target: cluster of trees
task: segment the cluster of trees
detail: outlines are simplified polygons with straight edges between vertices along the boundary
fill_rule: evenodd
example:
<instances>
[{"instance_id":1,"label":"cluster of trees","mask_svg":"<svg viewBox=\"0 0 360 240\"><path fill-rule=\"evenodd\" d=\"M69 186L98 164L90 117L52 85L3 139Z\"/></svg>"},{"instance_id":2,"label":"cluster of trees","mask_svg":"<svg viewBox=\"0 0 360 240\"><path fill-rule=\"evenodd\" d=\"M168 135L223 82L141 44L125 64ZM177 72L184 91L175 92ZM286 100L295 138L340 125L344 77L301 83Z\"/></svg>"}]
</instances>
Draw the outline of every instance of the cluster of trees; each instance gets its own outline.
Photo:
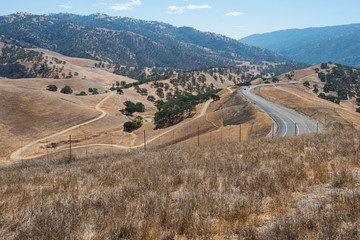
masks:
<instances>
[{"instance_id":1,"label":"cluster of trees","mask_svg":"<svg viewBox=\"0 0 360 240\"><path fill-rule=\"evenodd\" d=\"M12 45L6 45L1 49L2 53L0 56L0 64L13 63L14 63L20 60L23 61L30 61L39 62L43 60L42 54L38 52L30 50L26 50L20 47Z\"/></svg>"},{"instance_id":2,"label":"cluster of trees","mask_svg":"<svg viewBox=\"0 0 360 240\"><path fill-rule=\"evenodd\" d=\"M72 94L73 92L73 91L70 86L67 85L63 87L60 91L61 93L66 94ZM45 88L49 91L56 92L58 89L59 88L55 85L49 85Z\"/></svg>"},{"instance_id":3,"label":"cluster of trees","mask_svg":"<svg viewBox=\"0 0 360 240\"><path fill-rule=\"evenodd\" d=\"M217 94L216 96L217 91L213 90L203 94L194 95L187 93L176 95L172 98L166 102L159 100L155 102L158 109L158 111L155 115L154 121L156 125L156 128L161 128L173 125L181 121L186 117L191 116L193 111L195 110L196 105L207 100L211 97L215 100L219 100L220 98Z\"/></svg>"},{"instance_id":4,"label":"cluster of trees","mask_svg":"<svg viewBox=\"0 0 360 240\"><path fill-rule=\"evenodd\" d=\"M326 82L323 89L324 93L335 92L337 93L337 99L332 96L324 96L325 94L321 95L321 97L334 102L338 102L338 99L343 100L353 97L360 94L360 70L338 64L336 64L331 70L327 63L321 64L321 69L325 69L327 73L321 72L317 73L319 78L322 82Z\"/></svg>"},{"instance_id":5,"label":"cluster of trees","mask_svg":"<svg viewBox=\"0 0 360 240\"><path fill-rule=\"evenodd\" d=\"M320 93L318 97L329 101L333 102L337 104L340 104L341 99L338 97L336 97L332 95L325 95L325 93Z\"/></svg>"},{"instance_id":6,"label":"cluster of trees","mask_svg":"<svg viewBox=\"0 0 360 240\"><path fill-rule=\"evenodd\" d=\"M124 101L125 108L119 111L126 115L131 115L136 112L145 112L145 105L140 102L134 103L130 101L126 101L125 103Z\"/></svg>"},{"instance_id":7,"label":"cluster of trees","mask_svg":"<svg viewBox=\"0 0 360 240\"><path fill-rule=\"evenodd\" d=\"M7 45L1 49L2 53L0 56L0 75L5 77L14 79L21 78L34 78L38 77L45 78L52 78L59 79L61 75L61 77L67 79L72 78L73 74L70 71L67 75L63 72L64 66L60 68L54 65L53 61L58 64L66 64L66 62L53 57L50 63L47 56L43 57L43 54L30 50L25 50L24 48L12 45ZM78 76L79 75L76 71L73 75Z\"/></svg>"},{"instance_id":8,"label":"cluster of trees","mask_svg":"<svg viewBox=\"0 0 360 240\"><path fill-rule=\"evenodd\" d=\"M151 82L165 80L170 78L174 75L173 70L164 68L154 68L152 69L150 74L147 74L147 68L145 67L129 67L121 66L117 64L118 65L115 65L114 71L113 73L120 75L126 76L137 80L141 83Z\"/></svg>"},{"instance_id":9,"label":"cluster of trees","mask_svg":"<svg viewBox=\"0 0 360 240\"><path fill-rule=\"evenodd\" d=\"M88 91L90 93L93 95L95 95L99 94L98 89L96 88L89 88Z\"/></svg>"},{"instance_id":10,"label":"cluster of trees","mask_svg":"<svg viewBox=\"0 0 360 240\"><path fill-rule=\"evenodd\" d=\"M1 76L12 79L25 78L31 78L36 77L36 75L32 73L29 72L27 68L23 65L19 63L15 62L16 63L0 64L0 76Z\"/></svg>"},{"instance_id":11,"label":"cluster of trees","mask_svg":"<svg viewBox=\"0 0 360 240\"><path fill-rule=\"evenodd\" d=\"M251 86L252 85L250 81L245 81L245 82L237 84L235 85L237 86L241 86L239 87L244 86Z\"/></svg>"},{"instance_id":12,"label":"cluster of trees","mask_svg":"<svg viewBox=\"0 0 360 240\"><path fill-rule=\"evenodd\" d=\"M310 65L304 63L292 62L290 63L284 63L278 64L274 67L273 65L268 65L263 68L264 69L260 71L260 74L261 76L269 74L273 76L278 76L284 73L295 70L299 69L303 69L309 67Z\"/></svg>"}]
</instances>

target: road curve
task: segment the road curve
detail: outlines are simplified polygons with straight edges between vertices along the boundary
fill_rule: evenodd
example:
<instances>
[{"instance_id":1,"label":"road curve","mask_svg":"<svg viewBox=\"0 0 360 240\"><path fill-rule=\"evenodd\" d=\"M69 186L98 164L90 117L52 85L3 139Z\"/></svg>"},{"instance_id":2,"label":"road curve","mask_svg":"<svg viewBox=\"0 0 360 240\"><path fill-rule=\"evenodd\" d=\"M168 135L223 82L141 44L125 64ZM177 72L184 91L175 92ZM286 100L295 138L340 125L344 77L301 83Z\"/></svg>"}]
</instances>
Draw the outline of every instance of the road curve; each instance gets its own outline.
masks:
<instances>
[{"instance_id":1,"label":"road curve","mask_svg":"<svg viewBox=\"0 0 360 240\"><path fill-rule=\"evenodd\" d=\"M297 84L300 82L294 81L287 83L267 84L263 84L246 87L243 87L240 91L241 94L250 101L257 106L258 109L264 112L270 116L272 120L275 124L273 124L274 130L274 134L278 136L286 136L304 134L311 133L320 132L323 128L321 124L314 121L307 117L287 108L266 100L263 98L253 93L253 90L258 87L276 85L293 84Z\"/></svg>"}]
</instances>

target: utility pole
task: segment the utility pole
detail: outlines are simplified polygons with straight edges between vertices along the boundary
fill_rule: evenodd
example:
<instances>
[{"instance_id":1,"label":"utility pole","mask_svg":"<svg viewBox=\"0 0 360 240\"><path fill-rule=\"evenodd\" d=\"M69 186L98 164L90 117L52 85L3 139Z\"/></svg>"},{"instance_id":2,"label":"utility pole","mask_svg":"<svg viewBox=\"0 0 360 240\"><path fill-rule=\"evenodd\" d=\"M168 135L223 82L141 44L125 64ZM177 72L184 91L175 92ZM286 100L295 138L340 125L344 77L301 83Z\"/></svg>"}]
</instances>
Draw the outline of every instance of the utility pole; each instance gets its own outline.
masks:
<instances>
[{"instance_id":1,"label":"utility pole","mask_svg":"<svg viewBox=\"0 0 360 240\"><path fill-rule=\"evenodd\" d=\"M243 141L242 140L242 126L240 123L239 134L239 142Z\"/></svg>"},{"instance_id":2,"label":"utility pole","mask_svg":"<svg viewBox=\"0 0 360 240\"><path fill-rule=\"evenodd\" d=\"M71 135L69 135L69 162L71 162L72 158L72 154L71 149L72 151L71 146L72 148L71 143Z\"/></svg>"},{"instance_id":3,"label":"utility pole","mask_svg":"<svg viewBox=\"0 0 360 240\"><path fill-rule=\"evenodd\" d=\"M319 131L319 123L317 121L317 127L316 132L318 135Z\"/></svg>"},{"instance_id":4,"label":"utility pole","mask_svg":"<svg viewBox=\"0 0 360 240\"><path fill-rule=\"evenodd\" d=\"M173 131L173 144L175 144L175 128Z\"/></svg>"},{"instance_id":5,"label":"utility pole","mask_svg":"<svg viewBox=\"0 0 360 240\"><path fill-rule=\"evenodd\" d=\"M131 134L130 132L128 136L129 146L129 152L131 152L131 139L130 138Z\"/></svg>"},{"instance_id":6,"label":"utility pole","mask_svg":"<svg viewBox=\"0 0 360 240\"><path fill-rule=\"evenodd\" d=\"M146 130L144 130L144 149L146 152Z\"/></svg>"},{"instance_id":7,"label":"utility pole","mask_svg":"<svg viewBox=\"0 0 360 240\"><path fill-rule=\"evenodd\" d=\"M46 151L46 159L49 160L48 155L48 142L47 139L45 143Z\"/></svg>"},{"instance_id":8,"label":"utility pole","mask_svg":"<svg viewBox=\"0 0 360 240\"><path fill-rule=\"evenodd\" d=\"M199 135L200 137L199 133L200 133L199 129L199 125L198 127L198 146L200 146L200 140Z\"/></svg>"}]
</instances>

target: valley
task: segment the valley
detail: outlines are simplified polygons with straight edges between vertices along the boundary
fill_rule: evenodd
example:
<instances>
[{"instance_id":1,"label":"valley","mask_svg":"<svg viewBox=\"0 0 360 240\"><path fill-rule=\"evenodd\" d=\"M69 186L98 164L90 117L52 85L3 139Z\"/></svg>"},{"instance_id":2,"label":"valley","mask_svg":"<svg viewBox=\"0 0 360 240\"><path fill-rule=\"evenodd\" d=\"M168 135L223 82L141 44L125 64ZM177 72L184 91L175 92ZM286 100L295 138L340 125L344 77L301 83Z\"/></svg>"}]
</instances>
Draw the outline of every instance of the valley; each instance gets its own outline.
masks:
<instances>
[{"instance_id":1,"label":"valley","mask_svg":"<svg viewBox=\"0 0 360 240\"><path fill-rule=\"evenodd\" d=\"M21 12L0 17L0 239L59 239L127 239L131 240L150 239L173 240L198 239L281 239L360 239L360 77L358 43L358 24L333 27L290 30L250 36L239 41L221 34L201 31L191 27L103 14L79 15L71 13L78 6L80 0L58 5L70 12L40 15ZM218 19L223 31L245 31L265 25L288 14L280 11L266 19L256 3L256 19L249 20L250 13L240 12L239 3L231 3L231 12L221 12L220 8L227 7L225 0L217 9L214 3L195 5L189 0L162 9L169 12L161 14L155 1L130 0L118 4L86 2L87 8L99 7L128 14L146 6L141 13L149 19L155 6L156 19L181 19L183 15L196 22L203 21L215 28L214 19ZM275 2L266 11L272 13ZM247 21L247 25L233 25Z\"/></svg>"}]
</instances>

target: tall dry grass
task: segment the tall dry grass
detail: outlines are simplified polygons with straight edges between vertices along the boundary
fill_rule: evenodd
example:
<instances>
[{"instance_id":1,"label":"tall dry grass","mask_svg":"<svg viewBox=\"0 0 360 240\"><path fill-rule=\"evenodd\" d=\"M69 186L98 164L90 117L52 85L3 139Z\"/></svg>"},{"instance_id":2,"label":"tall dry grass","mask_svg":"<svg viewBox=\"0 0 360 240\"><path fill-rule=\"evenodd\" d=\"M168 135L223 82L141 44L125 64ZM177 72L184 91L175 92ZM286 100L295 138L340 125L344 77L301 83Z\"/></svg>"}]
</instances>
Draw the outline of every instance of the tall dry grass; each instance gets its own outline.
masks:
<instances>
[{"instance_id":1,"label":"tall dry grass","mask_svg":"<svg viewBox=\"0 0 360 240\"><path fill-rule=\"evenodd\" d=\"M207 145L199 147L191 146L170 147L154 151L138 152L114 156L96 156L86 159L77 159L69 164L65 158L49 162L36 162L1 168L0 173L0 239L360 239L360 159L359 154L360 132L335 132L325 134L283 138L250 140L245 142L226 142Z\"/></svg>"}]
</instances>

